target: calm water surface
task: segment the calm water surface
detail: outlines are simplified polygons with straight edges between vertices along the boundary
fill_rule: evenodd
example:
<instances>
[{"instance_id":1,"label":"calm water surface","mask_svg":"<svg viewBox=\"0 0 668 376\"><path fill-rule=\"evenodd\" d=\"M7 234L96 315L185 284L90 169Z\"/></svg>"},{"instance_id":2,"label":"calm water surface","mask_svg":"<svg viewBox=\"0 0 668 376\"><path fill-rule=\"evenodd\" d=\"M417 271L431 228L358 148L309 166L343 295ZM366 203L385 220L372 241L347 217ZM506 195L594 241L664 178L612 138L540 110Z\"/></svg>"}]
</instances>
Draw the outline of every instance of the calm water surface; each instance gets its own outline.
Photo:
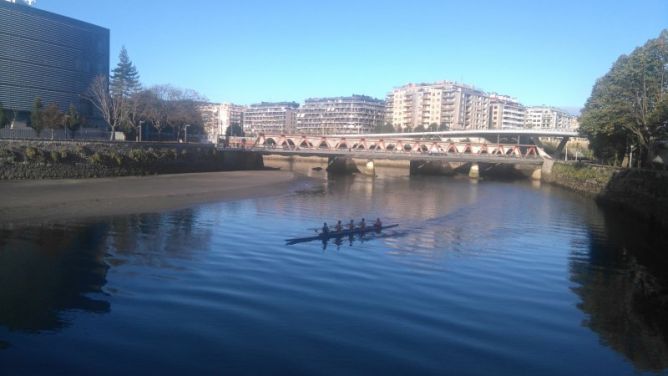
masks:
<instances>
[{"instance_id":1,"label":"calm water surface","mask_svg":"<svg viewBox=\"0 0 668 376\"><path fill-rule=\"evenodd\" d=\"M668 367L665 322L649 308L659 304L650 298L639 298L638 291L661 291L663 264L652 255L666 244L644 240L650 229L635 225L616 213L604 213L590 201L553 188L522 182L480 182L440 177L408 178L403 171L373 178L361 176L332 178L321 183L296 186L293 192L272 197L204 205L181 211L44 225L0 231L0 374L86 373L91 374L149 373L154 374L319 374L588 375L665 374ZM363 216L401 225L381 235L329 243L315 242L287 246L283 239L313 234L311 228L325 221L358 219Z\"/></svg>"}]
</instances>

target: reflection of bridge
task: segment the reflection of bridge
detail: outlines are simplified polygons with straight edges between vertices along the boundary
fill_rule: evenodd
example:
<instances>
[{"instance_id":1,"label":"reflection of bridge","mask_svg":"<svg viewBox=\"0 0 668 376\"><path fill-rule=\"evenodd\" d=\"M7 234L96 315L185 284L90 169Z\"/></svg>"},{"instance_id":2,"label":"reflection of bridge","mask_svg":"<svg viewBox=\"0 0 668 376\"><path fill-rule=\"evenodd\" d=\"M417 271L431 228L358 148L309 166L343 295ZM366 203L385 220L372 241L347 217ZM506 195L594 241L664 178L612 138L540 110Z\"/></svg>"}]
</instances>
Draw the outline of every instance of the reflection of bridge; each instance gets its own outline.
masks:
<instances>
[{"instance_id":1,"label":"reflection of bridge","mask_svg":"<svg viewBox=\"0 0 668 376\"><path fill-rule=\"evenodd\" d=\"M545 159L552 159L543 149L539 137L560 138L561 142L556 151L560 152L570 137L577 137L577 132L536 130L475 130L471 131L455 131L346 135L309 135L261 134L252 142L247 142L244 148L264 154L274 154L329 157L331 166L335 159L363 159L371 162L378 159L443 162L456 162L473 163L472 170L477 170L477 163L525 165L541 165Z\"/></svg>"}]
</instances>

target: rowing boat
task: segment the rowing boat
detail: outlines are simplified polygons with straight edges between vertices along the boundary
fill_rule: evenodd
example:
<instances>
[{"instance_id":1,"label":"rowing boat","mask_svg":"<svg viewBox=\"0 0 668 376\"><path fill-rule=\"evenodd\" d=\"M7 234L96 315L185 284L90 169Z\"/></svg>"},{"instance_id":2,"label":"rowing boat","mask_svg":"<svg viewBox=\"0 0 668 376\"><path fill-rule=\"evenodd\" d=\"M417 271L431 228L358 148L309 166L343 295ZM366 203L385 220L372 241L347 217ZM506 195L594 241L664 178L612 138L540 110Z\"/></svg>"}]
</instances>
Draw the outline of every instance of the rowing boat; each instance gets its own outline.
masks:
<instances>
[{"instance_id":1,"label":"rowing boat","mask_svg":"<svg viewBox=\"0 0 668 376\"><path fill-rule=\"evenodd\" d=\"M363 229L359 228L343 230L339 231L331 231L327 233L320 233L316 235L308 237L287 239L286 240L287 243L292 244L317 240L327 240L333 238L339 238L361 234L376 232L379 232L386 229L397 227L400 225L396 224L392 224L390 225L383 226L379 229L373 226L370 226Z\"/></svg>"}]
</instances>

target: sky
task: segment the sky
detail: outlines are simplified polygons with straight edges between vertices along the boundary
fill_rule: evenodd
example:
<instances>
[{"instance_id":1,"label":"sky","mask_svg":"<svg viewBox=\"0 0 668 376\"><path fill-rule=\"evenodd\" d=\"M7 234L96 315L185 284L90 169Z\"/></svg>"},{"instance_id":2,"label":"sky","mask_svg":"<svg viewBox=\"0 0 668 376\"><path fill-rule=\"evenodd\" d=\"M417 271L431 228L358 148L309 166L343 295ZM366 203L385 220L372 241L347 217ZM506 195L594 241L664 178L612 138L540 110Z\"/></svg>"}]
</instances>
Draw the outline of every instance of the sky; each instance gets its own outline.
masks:
<instances>
[{"instance_id":1,"label":"sky","mask_svg":"<svg viewBox=\"0 0 668 376\"><path fill-rule=\"evenodd\" d=\"M668 0L491 1L413 0L409 1L319 0L304 1L220 0L161 1L151 0L38 0L35 7L109 28L111 33L110 54L112 68L117 64L120 48L124 45L140 74L143 85L168 84L196 90L213 102L248 104L264 101L302 101L307 98L363 94L383 99L391 89L412 82L457 81L473 85L484 91L510 95L526 105L548 105L572 109L582 107L589 96L596 79L604 75L620 55L629 53L668 27Z\"/></svg>"}]
</instances>

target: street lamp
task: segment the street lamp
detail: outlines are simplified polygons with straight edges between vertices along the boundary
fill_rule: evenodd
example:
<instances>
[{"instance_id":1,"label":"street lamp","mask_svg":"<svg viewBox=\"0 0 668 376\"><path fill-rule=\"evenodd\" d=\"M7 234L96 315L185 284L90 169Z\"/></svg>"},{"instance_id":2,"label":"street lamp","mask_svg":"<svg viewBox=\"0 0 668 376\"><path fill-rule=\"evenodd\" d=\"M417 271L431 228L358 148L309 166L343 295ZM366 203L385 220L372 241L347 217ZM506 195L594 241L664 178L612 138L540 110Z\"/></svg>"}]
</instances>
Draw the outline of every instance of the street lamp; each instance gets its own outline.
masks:
<instances>
[{"instance_id":1,"label":"street lamp","mask_svg":"<svg viewBox=\"0 0 668 376\"><path fill-rule=\"evenodd\" d=\"M65 140L69 139L68 138L68 128L70 116L69 115L65 115L64 118L64 130Z\"/></svg>"},{"instance_id":2,"label":"street lamp","mask_svg":"<svg viewBox=\"0 0 668 376\"><path fill-rule=\"evenodd\" d=\"M142 141L142 127L144 123L144 122L142 119L140 122L139 120L138 130L137 141L140 142Z\"/></svg>"},{"instance_id":3,"label":"street lamp","mask_svg":"<svg viewBox=\"0 0 668 376\"><path fill-rule=\"evenodd\" d=\"M190 127L190 124L186 124L184 127L185 131L184 129L185 134L184 141L186 143L188 143L188 127Z\"/></svg>"}]
</instances>

